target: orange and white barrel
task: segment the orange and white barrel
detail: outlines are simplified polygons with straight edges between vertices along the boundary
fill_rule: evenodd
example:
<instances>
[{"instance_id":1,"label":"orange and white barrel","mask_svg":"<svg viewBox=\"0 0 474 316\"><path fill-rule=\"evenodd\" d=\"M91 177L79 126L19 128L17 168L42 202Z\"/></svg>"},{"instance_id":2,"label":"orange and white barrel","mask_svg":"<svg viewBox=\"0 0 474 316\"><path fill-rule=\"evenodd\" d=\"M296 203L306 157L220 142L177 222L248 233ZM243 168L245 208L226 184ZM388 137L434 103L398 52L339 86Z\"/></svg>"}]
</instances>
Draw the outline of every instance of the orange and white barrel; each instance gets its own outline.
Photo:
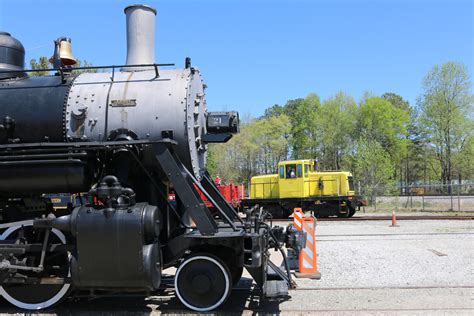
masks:
<instances>
[{"instance_id":1,"label":"orange and white barrel","mask_svg":"<svg viewBox=\"0 0 474 316\"><path fill-rule=\"evenodd\" d=\"M294 208L293 218L294 218L293 224L296 229L300 231L302 230L303 226L303 216L304 216L301 208Z\"/></svg>"}]
</instances>

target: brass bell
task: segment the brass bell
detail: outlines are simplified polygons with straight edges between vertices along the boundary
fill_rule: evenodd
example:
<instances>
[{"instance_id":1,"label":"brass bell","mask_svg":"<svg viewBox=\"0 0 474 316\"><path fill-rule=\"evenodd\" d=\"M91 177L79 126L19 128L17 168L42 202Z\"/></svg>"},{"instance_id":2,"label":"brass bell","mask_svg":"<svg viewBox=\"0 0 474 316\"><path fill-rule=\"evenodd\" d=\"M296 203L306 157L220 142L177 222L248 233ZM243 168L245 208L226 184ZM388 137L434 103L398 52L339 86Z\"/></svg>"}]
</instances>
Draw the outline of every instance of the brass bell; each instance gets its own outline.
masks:
<instances>
[{"instance_id":1,"label":"brass bell","mask_svg":"<svg viewBox=\"0 0 474 316\"><path fill-rule=\"evenodd\" d=\"M61 39L59 45L59 57L62 63L63 64L67 66L76 65L77 61L73 55L72 53L72 49L70 39Z\"/></svg>"},{"instance_id":2,"label":"brass bell","mask_svg":"<svg viewBox=\"0 0 474 316\"><path fill-rule=\"evenodd\" d=\"M71 41L69 38L61 37L54 41L55 47L54 54L49 61L53 64L55 68L60 68L64 66L70 66L74 65L78 62L72 54Z\"/></svg>"}]
</instances>

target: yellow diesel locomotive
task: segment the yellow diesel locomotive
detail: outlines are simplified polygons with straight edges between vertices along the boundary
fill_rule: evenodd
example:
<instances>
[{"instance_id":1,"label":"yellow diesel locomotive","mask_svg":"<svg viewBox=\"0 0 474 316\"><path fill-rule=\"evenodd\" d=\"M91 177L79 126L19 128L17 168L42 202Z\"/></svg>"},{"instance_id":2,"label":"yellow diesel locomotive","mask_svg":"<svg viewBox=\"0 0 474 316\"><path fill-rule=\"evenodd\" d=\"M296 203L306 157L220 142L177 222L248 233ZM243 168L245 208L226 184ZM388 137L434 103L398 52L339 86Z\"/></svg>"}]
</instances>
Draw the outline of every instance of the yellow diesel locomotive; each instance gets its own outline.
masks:
<instances>
[{"instance_id":1,"label":"yellow diesel locomotive","mask_svg":"<svg viewBox=\"0 0 474 316\"><path fill-rule=\"evenodd\" d=\"M311 211L315 216L320 217L336 216L341 217L352 217L363 203L363 199L355 194L353 175L346 171L317 171L315 160L302 160L283 161L278 164L278 174L255 176L251 178L249 198L242 200L241 205L243 211L257 204L264 207L271 212L274 218L285 218L289 216L295 207L300 207L305 211Z\"/></svg>"}]
</instances>

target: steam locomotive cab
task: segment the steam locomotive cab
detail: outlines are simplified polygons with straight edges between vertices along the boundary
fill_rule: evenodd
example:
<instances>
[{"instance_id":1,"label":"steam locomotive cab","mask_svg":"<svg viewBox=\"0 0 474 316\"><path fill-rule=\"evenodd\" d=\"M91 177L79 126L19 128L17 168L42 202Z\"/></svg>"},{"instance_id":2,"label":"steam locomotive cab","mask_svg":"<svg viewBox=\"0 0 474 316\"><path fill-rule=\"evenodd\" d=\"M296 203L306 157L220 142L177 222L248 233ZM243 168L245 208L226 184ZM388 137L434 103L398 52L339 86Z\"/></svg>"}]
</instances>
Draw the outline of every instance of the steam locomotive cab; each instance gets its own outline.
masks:
<instances>
[{"instance_id":1,"label":"steam locomotive cab","mask_svg":"<svg viewBox=\"0 0 474 316\"><path fill-rule=\"evenodd\" d=\"M50 307L67 297L72 290L98 293L152 291L160 288L162 269L176 265L177 270L174 281L177 295L184 305L196 311L213 310L224 302L246 268L267 296L278 295L280 290L291 286L291 277L275 266L271 269L274 276L268 281L269 247L280 248L287 240L287 246L297 249L302 246L301 238L289 238L282 228L271 227L264 223L265 212L250 209L244 221L222 196L205 170L207 143L226 142L238 131L238 114L234 112L207 112L203 82L199 71L187 58L183 69L168 69L169 64L154 64L154 9L143 4L126 7L128 52L126 65L94 68L110 68L109 72L75 74L70 67L74 62L68 38L60 38L55 43L54 76L28 77L29 70L23 70L24 50L20 42L7 33L0 34L0 294L9 302L21 308L34 310ZM56 212L44 194L76 193L88 192L81 205ZM215 207L216 213L212 215L196 192L197 187ZM176 194L177 204L169 204L167 197L170 186ZM278 281L285 286L269 286ZM288 234L302 234L289 229Z\"/></svg>"}]
</instances>

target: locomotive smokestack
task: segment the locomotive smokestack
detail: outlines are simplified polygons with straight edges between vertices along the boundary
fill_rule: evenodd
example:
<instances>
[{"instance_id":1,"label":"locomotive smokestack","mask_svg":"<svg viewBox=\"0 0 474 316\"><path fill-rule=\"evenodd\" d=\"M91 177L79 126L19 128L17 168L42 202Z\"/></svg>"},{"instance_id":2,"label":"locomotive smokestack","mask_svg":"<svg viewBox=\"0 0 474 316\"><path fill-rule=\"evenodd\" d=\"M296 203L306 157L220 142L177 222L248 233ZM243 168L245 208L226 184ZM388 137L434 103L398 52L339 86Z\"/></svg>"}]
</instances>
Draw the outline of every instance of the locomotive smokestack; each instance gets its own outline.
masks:
<instances>
[{"instance_id":1,"label":"locomotive smokestack","mask_svg":"<svg viewBox=\"0 0 474 316\"><path fill-rule=\"evenodd\" d=\"M155 35L155 18L157 11L152 7L145 5L130 5L125 8L127 33L127 54L126 65L151 64L155 63L154 55L155 53L154 39ZM140 67L135 68L124 68L125 71L147 70L146 68Z\"/></svg>"}]
</instances>

